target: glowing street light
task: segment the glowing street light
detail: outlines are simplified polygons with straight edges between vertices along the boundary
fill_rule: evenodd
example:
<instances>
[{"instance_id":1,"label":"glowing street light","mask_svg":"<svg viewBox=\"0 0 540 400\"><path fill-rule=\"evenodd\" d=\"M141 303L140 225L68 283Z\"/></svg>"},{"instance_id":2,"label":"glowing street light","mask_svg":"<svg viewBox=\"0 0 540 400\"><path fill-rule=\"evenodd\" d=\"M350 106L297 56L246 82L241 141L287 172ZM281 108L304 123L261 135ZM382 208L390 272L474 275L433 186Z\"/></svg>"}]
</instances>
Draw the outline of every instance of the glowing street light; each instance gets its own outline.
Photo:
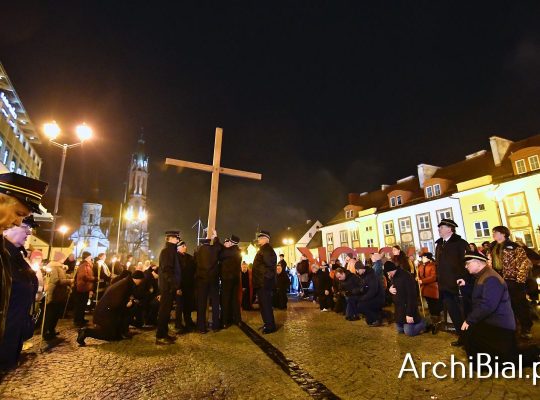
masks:
<instances>
[{"instance_id":1,"label":"glowing street light","mask_svg":"<svg viewBox=\"0 0 540 400\"><path fill-rule=\"evenodd\" d=\"M58 230L61 234L65 235L69 229L66 225L61 225L63 226L60 226Z\"/></svg>"},{"instance_id":2,"label":"glowing street light","mask_svg":"<svg viewBox=\"0 0 540 400\"><path fill-rule=\"evenodd\" d=\"M51 144L62 149L62 156L55 201L49 246L47 259L48 257L50 259L53 242L56 229L56 222L59 204L62 183L67 150L81 145L86 140L90 139L92 135L92 129L84 123L76 127L75 130L80 142L69 144L62 144L55 141L55 139L61 134L61 127L54 121L43 124L43 133L48 137Z\"/></svg>"}]
</instances>

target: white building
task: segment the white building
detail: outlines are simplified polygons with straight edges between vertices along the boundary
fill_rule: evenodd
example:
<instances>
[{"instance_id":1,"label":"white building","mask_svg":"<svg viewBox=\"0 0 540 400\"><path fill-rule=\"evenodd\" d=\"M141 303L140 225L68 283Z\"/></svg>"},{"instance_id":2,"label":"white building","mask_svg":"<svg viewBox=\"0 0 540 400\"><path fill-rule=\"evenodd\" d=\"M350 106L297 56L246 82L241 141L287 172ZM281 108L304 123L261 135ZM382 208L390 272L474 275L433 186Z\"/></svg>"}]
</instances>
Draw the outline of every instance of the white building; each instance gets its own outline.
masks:
<instances>
[{"instance_id":1,"label":"white building","mask_svg":"<svg viewBox=\"0 0 540 400\"><path fill-rule=\"evenodd\" d=\"M102 231L101 228L101 219L102 205L95 203L83 203L81 218L81 224L77 231L76 231L69 237L75 243L75 253L76 257L79 257L83 251L89 251L94 258L100 253L106 253L109 247L109 241Z\"/></svg>"}]
</instances>

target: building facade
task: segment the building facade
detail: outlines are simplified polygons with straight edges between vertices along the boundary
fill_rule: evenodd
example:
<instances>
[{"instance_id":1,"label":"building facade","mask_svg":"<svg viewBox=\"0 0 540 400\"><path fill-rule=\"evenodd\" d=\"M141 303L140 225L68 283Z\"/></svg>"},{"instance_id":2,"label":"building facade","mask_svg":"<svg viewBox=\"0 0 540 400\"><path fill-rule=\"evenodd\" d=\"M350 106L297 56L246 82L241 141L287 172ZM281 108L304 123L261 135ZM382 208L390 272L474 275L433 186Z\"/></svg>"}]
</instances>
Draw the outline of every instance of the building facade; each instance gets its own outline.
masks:
<instances>
[{"instance_id":1,"label":"building facade","mask_svg":"<svg viewBox=\"0 0 540 400\"><path fill-rule=\"evenodd\" d=\"M538 249L540 242L540 134L517 142L495 136L490 138L490 151L482 150L466 156L464 160L442 167L419 163L417 175L404 178L391 185L382 185L380 190L367 193L349 194L349 202L331 221L321 228L323 245L326 249L328 258L337 247L381 247L399 245L403 248L434 251L434 244L438 237L437 225L442 218L451 218L458 224L457 233L470 242L479 245L485 241L491 241L491 229L498 224L508 226L514 239L523 241L529 247Z\"/></svg>"},{"instance_id":2,"label":"building facade","mask_svg":"<svg viewBox=\"0 0 540 400\"><path fill-rule=\"evenodd\" d=\"M39 178L42 164L42 160L36 151L34 146L40 143L40 137L37 131L29 117L2 64L0 62L0 163L4 170L6 170L34 178Z\"/></svg>"},{"instance_id":3,"label":"building facade","mask_svg":"<svg viewBox=\"0 0 540 400\"><path fill-rule=\"evenodd\" d=\"M127 186L126 201L123 207L125 211L123 216L122 247L123 252L134 255L138 259L147 259L149 254L148 214L147 207L147 189L149 172L148 168L149 158L145 152L145 142L141 136L138 142L137 149L132 155L129 168Z\"/></svg>"},{"instance_id":4,"label":"building facade","mask_svg":"<svg viewBox=\"0 0 540 400\"><path fill-rule=\"evenodd\" d=\"M81 225L70 237L74 245L74 252L76 257L79 257L83 251L89 251L94 258L101 253L107 253L109 246L109 241L101 229L101 219L102 205L95 203L83 203L81 217Z\"/></svg>"}]
</instances>

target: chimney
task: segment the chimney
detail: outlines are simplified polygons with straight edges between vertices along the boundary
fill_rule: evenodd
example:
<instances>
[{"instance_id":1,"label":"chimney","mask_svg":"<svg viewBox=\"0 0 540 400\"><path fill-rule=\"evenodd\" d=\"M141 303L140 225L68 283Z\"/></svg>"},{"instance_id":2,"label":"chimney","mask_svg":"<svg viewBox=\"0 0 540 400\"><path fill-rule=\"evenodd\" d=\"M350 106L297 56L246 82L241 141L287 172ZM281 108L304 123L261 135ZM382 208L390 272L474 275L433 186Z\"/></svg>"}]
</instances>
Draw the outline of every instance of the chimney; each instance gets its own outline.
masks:
<instances>
[{"instance_id":1,"label":"chimney","mask_svg":"<svg viewBox=\"0 0 540 400\"><path fill-rule=\"evenodd\" d=\"M359 196L364 196L368 194L368 192L363 192L359 194L361 195Z\"/></svg>"},{"instance_id":2,"label":"chimney","mask_svg":"<svg viewBox=\"0 0 540 400\"><path fill-rule=\"evenodd\" d=\"M417 166L420 188L424 189L424 183L426 180L431 178L440 167L435 166L426 164L420 164Z\"/></svg>"},{"instance_id":3,"label":"chimney","mask_svg":"<svg viewBox=\"0 0 540 400\"><path fill-rule=\"evenodd\" d=\"M483 155L486 154L486 150L480 150L480 151L467 155L466 156L466 160L469 160Z\"/></svg>"},{"instance_id":4,"label":"chimney","mask_svg":"<svg viewBox=\"0 0 540 400\"><path fill-rule=\"evenodd\" d=\"M500 166L505 155L509 147L513 142L510 140L506 139L496 136L491 136L490 139L490 144L493 157L495 166Z\"/></svg>"}]
</instances>

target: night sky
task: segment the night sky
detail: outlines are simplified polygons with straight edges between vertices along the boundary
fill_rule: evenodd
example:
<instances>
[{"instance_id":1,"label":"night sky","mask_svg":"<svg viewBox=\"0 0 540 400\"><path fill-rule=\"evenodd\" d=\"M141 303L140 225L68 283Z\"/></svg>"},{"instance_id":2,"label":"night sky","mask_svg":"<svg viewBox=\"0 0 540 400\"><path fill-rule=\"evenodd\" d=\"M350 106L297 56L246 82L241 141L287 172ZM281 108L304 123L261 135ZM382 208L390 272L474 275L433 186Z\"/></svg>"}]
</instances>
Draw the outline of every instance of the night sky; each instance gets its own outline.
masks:
<instances>
[{"instance_id":1,"label":"night sky","mask_svg":"<svg viewBox=\"0 0 540 400\"><path fill-rule=\"evenodd\" d=\"M70 198L91 199L99 189L99 198L113 203L112 212L117 213L130 156L143 129L151 164L149 187L150 226L153 248L158 249L164 229L180 228L190 243L194 242L193 222L207 217L210 174L163 167L165 156L211 164L215 126L224 127L223 166L263 173L263 182L227 177L221 179L217 226L222 237L234 232L244 240L251 239L258 226L275 232L310 218L328 221L346 202L346 193L368 191L415 173L417 163L440 165L453 163L478 150L489 149L488 136L497 135L516 140L538 133L540 122L540 23L539 2L498 2L461 6L456 1L355 2L347 7L342 1L234 2L234 6L214 5L203 1L181 6L153 1L97 1L11 2L0 13L0 57L35 125L54 118L66 129L83 120L94 127L97 137L83 148L69 151L60 213L66 222L75 225L81 209L67 204ZM52 208L61 151L44 144L36 149L45 158L41 177L52 183L46 205Z\"/></svg>"}]
</instances>

